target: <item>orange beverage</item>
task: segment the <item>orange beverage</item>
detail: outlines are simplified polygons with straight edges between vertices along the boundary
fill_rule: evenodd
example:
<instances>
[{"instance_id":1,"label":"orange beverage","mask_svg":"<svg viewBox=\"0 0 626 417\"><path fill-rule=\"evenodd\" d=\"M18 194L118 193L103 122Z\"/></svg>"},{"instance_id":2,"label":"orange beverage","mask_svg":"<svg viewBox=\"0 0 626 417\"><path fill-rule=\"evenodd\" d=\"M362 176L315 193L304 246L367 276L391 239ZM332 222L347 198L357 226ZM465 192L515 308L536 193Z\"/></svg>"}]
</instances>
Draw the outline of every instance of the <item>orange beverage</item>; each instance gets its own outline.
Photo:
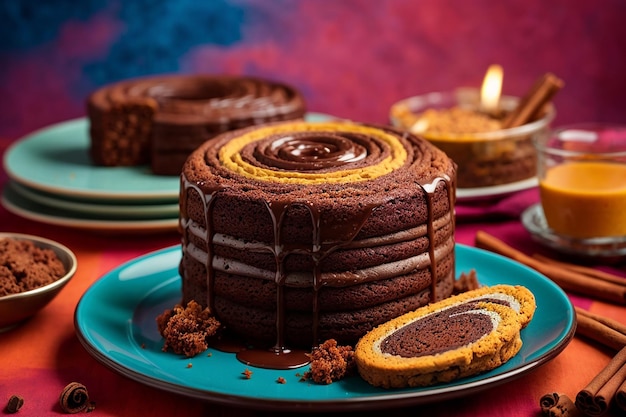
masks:
<instances>
[{"instance_id":1,"label":"orange beverage","mask_svg":"<svg viewBox=\"0 0 626 417\"><path fill-rule=\"evenodd\" d=\"M547 169L544 176L540 180L540 193L542 205L548 226L556 233L576 238L588 238L622 236L626 236L626 164L617 162L580 160L566 162Z\"/></svg>"}]
</instances>

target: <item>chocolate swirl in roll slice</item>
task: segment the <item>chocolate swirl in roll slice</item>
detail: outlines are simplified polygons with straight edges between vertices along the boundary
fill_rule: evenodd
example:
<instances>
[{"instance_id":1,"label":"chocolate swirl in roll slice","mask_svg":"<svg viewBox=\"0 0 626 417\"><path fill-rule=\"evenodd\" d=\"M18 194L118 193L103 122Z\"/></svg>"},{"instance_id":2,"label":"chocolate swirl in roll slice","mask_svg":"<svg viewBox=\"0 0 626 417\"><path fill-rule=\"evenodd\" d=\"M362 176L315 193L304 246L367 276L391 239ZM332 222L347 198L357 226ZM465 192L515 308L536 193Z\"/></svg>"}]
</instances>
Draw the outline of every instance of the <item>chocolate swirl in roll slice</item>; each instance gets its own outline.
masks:
<instances>
[{"instance_id":1,"label":"chocolate swirl in roll slice","mask_svg":"<svg viewBox=\"0 0 626 417\"><path fill-rule=\"evenodd\" d=\"M207 140L223 132L269 122L301 119L305 113L304 99L296 89L285 84L249 77L193 75L173 75L141 78L119 82L100 88L88 97L87 106L90 123L91 157L95 164L104 166L133 165L150 163L153 173L167 175L179 175L182 165L190 153Z\"/></svg>"},{"instance_id":2,"label":"chocolate swirl in roll slice","mask_svg":"<svg viewBox=\"0 0 626 417\"><path fill-rule=\"evenodd\" d=\"M498 285L467 292L410 312L380 326L365 335L358 343L355 349L355 361L360 375L372 385L388 388L424 386L445 382L490 370L503 364L518 352L522 344L520 332L532 319L536 307L534 296L525 287L517 286Z\"/></svg>"},{"instance_id":3,"label":"chocolate swirl in roll slice","mask_svg":"<svg viewBox=\"0 0 626 417\"><path fill-rule=\"evenodd\" d=\"M194 300L209 308L228 329L258 346L271 347L271 364L259 359L258 350L248 350L238 354L244 362L267 367L285 366L272 360L294 347L309 349L324 340L333 338L343 343L353 343L375 326L428 303L447 297L452 293L454 280L454 225L455 165L445 154L418 137L387 128L345 122L323 123L288 122L249 128L223 134L194 151L184 166L181 178L180 223L183 256L180 267L183 284L183 302Z\"/></svg>"}]
</instances>

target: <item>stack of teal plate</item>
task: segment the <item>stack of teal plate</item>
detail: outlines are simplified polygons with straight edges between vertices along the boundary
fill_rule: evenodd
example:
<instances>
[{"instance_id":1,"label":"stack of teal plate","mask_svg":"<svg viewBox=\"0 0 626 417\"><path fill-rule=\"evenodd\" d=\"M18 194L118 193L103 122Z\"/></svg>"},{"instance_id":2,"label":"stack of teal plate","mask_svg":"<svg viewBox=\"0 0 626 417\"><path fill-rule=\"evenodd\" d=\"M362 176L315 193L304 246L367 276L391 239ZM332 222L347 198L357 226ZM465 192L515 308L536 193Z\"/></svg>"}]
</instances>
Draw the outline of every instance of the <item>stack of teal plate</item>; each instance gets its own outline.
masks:
<instances>
[{"instance_id":1,"label":"stack of teal plate","mask_svg":"<svg viewBox=\"0 0 626 417\"><path fill-rule=\"evenodd\" d=\"M9 178L2 192L2 204L8 211L25 218L40 222L75 228L105 231L163 231L176 230L178 219L179 176L161 176L153 174L148 166L126 167L101 167L93 165L88 154L89 147L88 122L84 117L53 125L33 133L17 141L8 148L4 156L4 168Z\"/></svg>"}]
</instances>

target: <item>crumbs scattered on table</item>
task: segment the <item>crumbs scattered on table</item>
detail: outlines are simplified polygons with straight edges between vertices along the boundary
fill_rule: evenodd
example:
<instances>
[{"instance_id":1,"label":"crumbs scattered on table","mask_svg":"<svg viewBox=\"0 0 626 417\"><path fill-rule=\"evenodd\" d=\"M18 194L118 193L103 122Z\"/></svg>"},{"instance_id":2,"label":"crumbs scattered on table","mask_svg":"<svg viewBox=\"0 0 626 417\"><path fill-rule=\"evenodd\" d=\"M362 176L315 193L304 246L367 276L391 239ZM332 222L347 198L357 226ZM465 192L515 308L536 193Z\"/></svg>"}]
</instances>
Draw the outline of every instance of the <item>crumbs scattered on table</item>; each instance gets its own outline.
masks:
<instances>
[{"instance_id":1,"label":"crumbs scattered on table","mask_svg":"<svg viewBox=\"0 0 626 417\"><path fill-rule=\"evenodd\" d=\"M251 379L252 375L252 373L254 373L247 368L242 372L244 379Z\"/></svg>"},{"instance_id":2,"label":"crumbs scattered on table","mask_svg":"<svg viewBox=\"0 0 626 417\"><path fill-rule=\"evenodd\" d=\"M280 384L284 384L286 383L286 379L282 376L277 378L276 382Z\"/></svg>"},{"instance_id":3,"label":"crumbs scattered on table","mask_svg":"<svg viewBox=\"0 0 626 417\"><path fill-rule=\"evenodd\" d=\"M5 409L6 412L10 414L17 413L24 404L24 398L18 395L12 395L9 399Z\"/></svg>"}]
</instances>

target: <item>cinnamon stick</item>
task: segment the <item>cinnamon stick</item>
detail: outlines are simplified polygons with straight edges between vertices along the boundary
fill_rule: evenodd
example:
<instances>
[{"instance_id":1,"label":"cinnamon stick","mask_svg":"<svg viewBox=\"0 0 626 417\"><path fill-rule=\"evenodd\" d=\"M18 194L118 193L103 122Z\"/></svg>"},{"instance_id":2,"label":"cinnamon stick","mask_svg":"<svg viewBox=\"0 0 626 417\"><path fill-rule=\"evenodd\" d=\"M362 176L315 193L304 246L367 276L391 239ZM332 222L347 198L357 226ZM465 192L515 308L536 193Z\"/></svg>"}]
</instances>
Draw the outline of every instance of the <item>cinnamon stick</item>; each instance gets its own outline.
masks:
<instances>
[{"instance_id":1,"label":"cinnamon stick","mask_svg":"<svg viewBox=\"0 0 626 417\"><path fill-rule=\"evenodd\" d=\"M612 328L601 323L586 315L580 313L577 308L577 321L576 334L584 336L614 350L618 350L626 346L626 335Z\"/></svg>"},{"instance_id":2,"label":"cinnamon stick","mask_svg":"<svg viewBox=\"0 0 626 417\"><path fill-rule=\"evenodd\" d=\"M615 395L615 402L618 407L623 411L626 411L626 382L624 382L618 389Z\"/></svg>"},{"instance_id":3,"label":"cinnamon stick","mask_svg":"<svg viewBox=\"0 0 626 417\"><path fill-rule=\"evenodd\" d=\"M577 416L581 415L594 416L601 416L614 404L626 411L626 326L620 322L600 315L589 312L579 307L575 307L577 318L576 335L581 334L591 338L619 352L599 374L598 373L586 387L577 394L574 410L572 410L571 400L560 398L557 393L547 394L541 399L540 403L544 416Z\"/></svg>"},{"instance_id":4,"label":"cinnamon stick","mask_svg":"<svg viewBox=\"0 0 626 417\"><path fill-rule=\"evenodd\" d=\"M540 406L544 417L576 417L583 416L582 412L577 409L573 401L565 394L551 393L543 396L540 400Z\"/></svg>"},{"instance_id":5,"label":"cinnamon stick","mask_svg":"<svg viewBox=\"0 0 626 417\"><path fill-rule=\"evenodd\" d=\"M563 81L551 73L547 73L538 79L530 90L520 101L516 109L509 114L505 119L503 123L503 128L510 128L520 126L536 119L543 108L564 85Z\"/></svg>"},{"instance_id":6,"label":"cinnamon stick","mask_svg":"<svg viewBox=\"0 0 626 417\"><path fill-rule=\"evenodd\" d=\"M532 256L536 259L544 263L548 263L572 270L589 276L595 278L617 284L626 286L626 279L616 275L606 272L584 266L571 264L566 262L558 261L539 254L533 254Z\"/></svg>"},{"instance_id":7,"label":"cinnamon stick","mask_svg":"<svg viewBox=\"0 0 626 417\"><path fill-rule=\"evenodd\" d=\"M575 307L578 325L576 331L581 334L597 341L608 347L618 350L626 346L626 326L620 322L597 314L592 313L581 308Z\"/></svg>"},{"instance_id":8,"label":"cinnamon stick","mask_svg":"<svg viewBox=\"0 0 626 417\"><path fill-rule=\"evenodd\" d=\"M626 379L626 348L622 348L602 371L592 379L588 385L577 394L575 402L576 407L583 411L586 415L593 416L601 416L609 409L610 405L618 390Z\"/></svg>"},{"instance_id":9,"label":"cinnamon stick","mask_svg":"<svg viewBox=\"0 0 626 417\"><path fill-rule=\"evenodd\" d=\"M515 249L498 239L483 231L477 231L475 239L475 243L477 247L491 251L510 258L519 262L543 274L565 290L570 291L620 304L626 304L626 286L592 278L581 273L542 262Z\"/></svg>"}]
</instances>

